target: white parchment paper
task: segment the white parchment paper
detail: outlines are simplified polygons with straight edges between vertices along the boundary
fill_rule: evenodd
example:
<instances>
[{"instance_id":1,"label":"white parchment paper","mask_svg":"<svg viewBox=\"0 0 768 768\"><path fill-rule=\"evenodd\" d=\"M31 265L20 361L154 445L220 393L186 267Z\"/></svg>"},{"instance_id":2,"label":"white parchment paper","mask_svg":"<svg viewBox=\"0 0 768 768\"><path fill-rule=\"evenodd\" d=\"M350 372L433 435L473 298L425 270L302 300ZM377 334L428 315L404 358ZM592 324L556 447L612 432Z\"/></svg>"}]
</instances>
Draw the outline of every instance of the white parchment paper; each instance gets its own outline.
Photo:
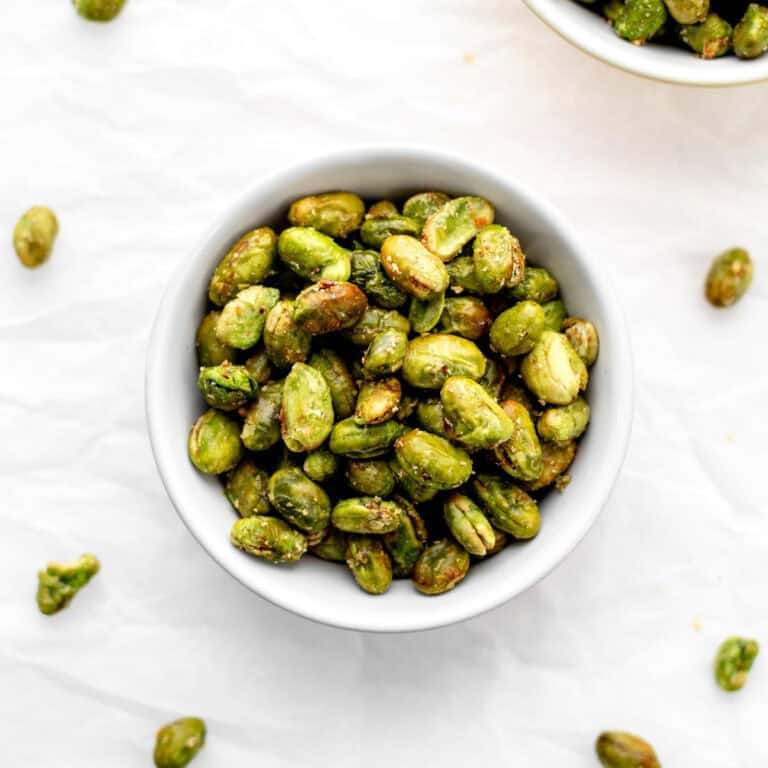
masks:
<instances>
[{"instance_id":1,"label":"white parchment paper","mask_svg":"<svg viewBox=\"0 0 768 768\"><path fill-rule=\"evenodd\" d=\"M725 90L688 89L649 82L610 69L567 45L514 0L391 0L387 3L230 0L130 0L120 21L105 26L81 22L66 0L0 3L0 750L3 765L131 768L150 765L155 728L184 713L206 717L210 741L194 768L329 766L595 766L592 741L601 728L633 729L653 741L666 767L748 768L768 762L764 733L768 659L758 659L747 688L729 697L712 684L711 659L723 636L744 632L768 643L767 413L768 89L764 86ZM537 587L499 610L459 626L424 634L382 637L337 631L301 620L259 600L220 570L185 531L164 494L151 458L143 414L144 354L154 311L171 272L227 202L262 174L305 156L355 143L412 141L465 153L495 166L547 195L572 220L613 278L629 317L636 357L638 394L634 432L625 470L599 523L565 563ZM73 557L84 550L99 553L104 570L63 615L45 619L34 606L35 571L49 559ZM712 255L736 243L751 248L758 264L754 289L737 308L719 313L702 300L702 281ZM19 268L9 244L17 215L35 202L53 206L62 229L50 264L34 273Z\"/></svg>"}]
</instances>

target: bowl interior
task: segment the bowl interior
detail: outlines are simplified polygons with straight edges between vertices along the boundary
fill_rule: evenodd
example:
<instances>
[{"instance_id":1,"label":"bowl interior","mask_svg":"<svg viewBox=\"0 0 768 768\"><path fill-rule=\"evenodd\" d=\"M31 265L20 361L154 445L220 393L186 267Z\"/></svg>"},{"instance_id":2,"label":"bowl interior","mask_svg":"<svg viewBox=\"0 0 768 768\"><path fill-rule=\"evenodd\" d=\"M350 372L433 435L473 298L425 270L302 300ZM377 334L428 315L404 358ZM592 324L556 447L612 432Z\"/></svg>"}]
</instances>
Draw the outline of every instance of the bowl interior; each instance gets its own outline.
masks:
<instances>
[{"instance_id":1,"label":"bowl interior","mask_svg":"<svg viewBox=\"0 0 768 768\"><path fill-rule=\"evenodd\" d=\"M577 47L612 65L633 73L664 81L683 84L720 86L751 83L768 79L768 56L749 61L740 60L733 56L707 61L682 48L660 45L635 46L619 38L603 18L574 0L524 0L530 9L557 32Z\"/></svg>"},{"instance_id":2,"label":"bowl interior","mask_svg":"<svg viewBox=\"0 0 768 768\"><path fill-rule=\"evenodd\" d=\"M221 565L244 584L271 601L304 616L337 626L378 631L400 631L429 628L460 620L492 608L527 588L560 561L587 531L605 501L622 462L629 433L632 405L632 368L622 315L593 255L582 252L557 215L546 206L496 174L450 157L422 151L349 152L303 165L264 180L227 211L199 249L180 267L161 305L150 345L147 373L147 405L150 434L159 470L173 503L192 533ZM195 329L205 309L206 286L214 266L243 232L258 225L281 223L290 202L303 195L335 189L350 189L368 198L397 197L428 188L484 196L496 205L497 219L518 235L530 260L550 268L561 281L562 294L571 312L590 317L601 332L601 353L592 373L589 397L593 410L592 422L573 468L573 480L564 494L550 494L542 506L543 524L540 536L527 544L510 546L494 558L474 566L460 587L438 598L426 598L415 591L409 581L395 582L385 597L370 597L358 589L346 568L307 557L296 565L276 567L234 550L229 541L229 530L235 518L217 480L200 475L188 461L186 444L190 426L205 408L196 386Z\"/></svg>"}]
</instances>

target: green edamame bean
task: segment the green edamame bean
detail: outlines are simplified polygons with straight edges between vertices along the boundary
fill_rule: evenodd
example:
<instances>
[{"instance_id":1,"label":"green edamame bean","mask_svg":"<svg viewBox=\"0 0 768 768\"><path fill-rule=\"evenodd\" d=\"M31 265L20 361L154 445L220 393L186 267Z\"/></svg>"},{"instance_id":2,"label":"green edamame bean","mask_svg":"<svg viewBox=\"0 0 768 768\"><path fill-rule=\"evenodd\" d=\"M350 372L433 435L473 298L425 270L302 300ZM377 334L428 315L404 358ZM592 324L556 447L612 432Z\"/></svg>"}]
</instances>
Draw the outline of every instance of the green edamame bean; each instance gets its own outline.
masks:
<instances>
[{"instance_id":1,"label":"green edamame bean","mask_svg":"<svg viewBox=\"0 0 768 768\"><path fill-rule=\"evenodd\" d=\"M711 59L721 57L730 51L732 46L733 29L730 24L715 13L711 13L700 23L684 25L680 28L680 39L694 51L699 54L705 59Z\"/></svg>"},{"instance_id":2,"label":"green edamame bean","mask_svg":"<svg viewBox=\"0 0 768 768\"><path fill-rule=\"evenodd\" d=\"M494 455L497 462L504 472L515 479L534 481L539 478L543 470L543 460L541 446L533 423L529 413L520 402L513 400L506 400L500 406L511 421L513 426L509 438L495 448Z\"/></svg>"},{"instance_id":3,"label":"green edamame bean","mask_svg":"<svg viewBox=\"0 0 768 768\"><path fill-rule=\"evenodd\" d=\"M490 341L492 349L508 357L527 353L531 351L547 326L547 317L541 305L531 300L524 300L506 310L495 319L490 329Z\"/></svg>"},{"instance_id":4,"label":"green edamame bean","mask_svg":"<svg viewBox=\"0 0 768 768\"><path fill-rule=\"evenodd\" d=\"M412 574L415 564L424 548L427 538L427 531L425 523L414 505L403 497L397 496L393 498L401 510L401 517L397 528L383 536L384 545L391 558L394 575L399 578L407 577Z\"/></svg>"},{"instance_id":5,"label":"green edamame bean","mask_svg":"<svg viewBox=\"0 0 768 768\"><path fill-rule=\"evenodd\" d=\"M757 641L740 637L730 637L723 642L718 650L714 666L716 683L725 691L732 692L740 690L746 683L748 674L759 651L759 647Z\"/></svg>"},{"instance_id":6,"label":"green edamame bean","mask_svg":"<svg viewBox=\"0 0 768 768\"><path fill-rule=\"evenodd\" d=\"M507 532L517 539L530 539L538 534L541 524L540 514L536 502L519 487L493 476L480 474L472 483L473 490L482 503L489 519L495 527Z\"/></svg>"},{"instance_id":7,"label":"green edamame bean","mask_svg":"<svg viewBox=\"0 0 768 768\"><path fill-rule=\"evenodd\" d=\"M396 215L383 218L370 218L365 221L360 230L360 236L363 244L371 248L380 249L388 238L397 235L419 237L422 227L422 221L414 218Z\"/></svg>"},{"instance_id":8,"label":"green edamame bean","mask_svg":"<svg viewBox=\"0 0 768 768\"><path fill-rule=\"evenodd\" d=\"M579 398L569 405L546 409L537 422L537 430L542 439L559 443L566 442L579 438L587 428L590 416L590 407L583 398Z\"/></svg>"},{"instance_id":9,"label":"green edamame bean","mask_svg":"<svg viewBox=\"0 0 768 768\"><path fill-rule=\"evenodd\" d=\"M278 251L281 261L298 275L309 280L328 280L344 282L349 280L351 272L350 253L338 244L330 237L310 227L292 227L283 231L278 238Z\"/></svg>"},{"instance_id":10,"label":"green edamame bean","mask_svg":"<svg viewBox=\"0 0 768 768\"><path fill-rule=\"evenodd\" d=\"M72 0L78 14L89 21L106 22L110 21L116 18L122 10L125 4L126 0Z\"/></svg>"},{"instance_id":11,"label":"green edamame bean","mask_svg":"<svg viewBox=\"0 0 768 768\"><path fill-rule=\"evenodd\" d=\"M355 459L375 458L385 454L405 429L399 422L392 420L386 421L380 424L366 425L359 425L353 417L340 421L334 426L330 436L329 447L333 453Z\"/></svg>"},{"instance_id":12,"label":"green edamame bean","mask_svg":"<svg viewBox=\"0 0 768 768\"><path fill-rule=\"evenodd\" d=\"M768 49L768 7L763 6L752 2L748 7L742 19L735 27L733 31L733 47L735 55L743 59L752 59L762 56Z\"/></svg>"},{"instance_id":13,"label":"green edamame bean","mask_svg":"<svg viewBox=\"0 0 768 768\"><path fill-rule=\"evenodd\" d=\"M395 530L399 524L402 511L398 504L393 501L387 501L374 496L345 499L340 501L333 507L331 518L333 525L338 529L348 533L365 534L381 534Z\"/></svg>"},{"instance_id":14,"label":"green edamame bean","mask_svg":"<svg viewBox=\"0 0 768 768\"><path fill-rule=\"evenodd\" d=\"M220 342L236 349L247 349L257 344L261 338L268 312L277 304L280 295L278 289L257 285L242 290L232 299L225 304L218 318L216 328L216 334Z\"/></svg>"},{"instance_id":15,"label":"green edamame bean","mask_svg":"<svg viewBox=\"0 0 768 768\"><path fill-rule=\"evenodd\" d=\"M425 548L416 562L413 573L413 582L417 590L424 594L431 595L442 594L454 588L466 576L469 569L469 554L461 547L447 540L441 540Z\"/></svg>"},{"instance_id":16,"label":"green edamame bean","mask_svg":"<svg viewBox=\"0 0 768 768\"><path fill-rule=\"evenodd\" d=\"M474 240L473 261L476 276L483 293L488 294L498 293L503 287L517 285L523 278L525 270L525 257L518 241L507 228L500 225L492 224L480 230Z\"/></svg>"},{"instance_id":17,"label":"green edamame bean","mask_svg":"<svg viewBox=\"0 0 768 768\"><path fill-rule=\"evenodd\" d=\"M349 537L346 556L346 561L359 587L370 594L378 595L382 594L388 590L392 580L392 563L379 537L353 535Z\"/></svg>"},{"instance_id":18,"label":"green edamame bean","mask_svg":"<svg viewBox=\"0 0 768 768\"><path fill-rule=\"evenodd\" d=\"M374 496L382 498L388 497L395 489L395 478L386 460L368 459L370 460L348 460L346 467L346 479L351 488L364 496Z\"/></svg>"},{"instance_id":19,"label":"green edamame bean","mask_svg":"<svg viewBox=\"0 0 768 768\"><path fill-rule=\"evenodd\" d=\"M295 302L290 300L281 300L270 310L266 318L263 336L265 352L270 362L278 368L287 368L298 362L305 362L310 352L312 341L311 334L297 325L295 318Z\"/></svg>"},{"instance_id":20,"label":"green edamame bean","mask_svg":"<svg viewBox=\"0 0 768 768\"><path fill-rule=\"evenodd\" d=\"M519 301L528 300L543 304L556 298L559 292L559 286L557 280L549 271L543 268L526 266L522 280L516 285L510 288L509 295Z\"/></svg>"},{"instance_id":21,"label":"green edamame bean","mask_svg":"<svg viewBox=\"0 0 768 768\"><path fill-rule=\"evenodd\" d=\"M253 451L265 451L275 445L280 439L280 426L279 417L282 401L282 396L284 381L271 381L262 386L255 400L244 413L244 422L241 433L241 439L246 448Z\"/></svg>"},{"instance_id":22,"label":"green edamame bean","mask_svg":"<svg viewBox=\"0 0 768 768\"><path fill-rule=\"evenodd\" d=\"M363 425L379 424L386 421L394 416L398 409L402 395L402 388L400 382L397 378L392 377L385 379L363 382L360 388L354 416L356 423Z\"/></svg>"},{"instance_id":23,"label":"green edamame bean","mask_svg":"<svg viewBox=\"0 0 768 768\"><path fill-rule=\"evenodd\" d=\"M238 366L225 362L220 365L201 368L198 379L198 386L206 402L210 407L225 411L232 411L237 410L253 399L259 389L244 366Z\"/></svg>"},{"instance_id":24,"label":"green edamame bean","mask_svg":"<svg viewBox=\"0 0 768 768\"><path fill-rule=\"evenodd\" d=\"M13 241L15 251L20 262L26 267L35 268L46 262L50 256L59 228L58 221L52 210L44 206L35 206L28 210L19 220L14 230Z\"/></svg>"},{"instance_id":25,"label":"green edamame bean","mask_svg":"<svg viewBox=\"0 0 768 768\"><path fill-rule=\"evenodd\" d=\"M422 232L422 242L427 250L436 255L443 261L449 261L460 253L462 248L485 227L493 223L495 212L493 207L488 201L478 197L467 196L453 199L446 203L429 217L424 224Z\"/></svg>"},{"instance_id":26,"label":"green edamame bean","mask_svg":"<svg viewBox=\"0 0 768 768\"><path fill-rule=\"evenodd\" d=\"M269 480L269 499L272 506L282 518L292 525L307 533L316 533L324 530L330 522L331 504L327 494L322 487L313 481L298 467L277 470Z\"/></svg>"},{"instance_id":27,"label":"green edamame bean","mask_svg":"<svg viewBox=\"0 0 768 768\"><path fill-rule=\"evenodd\" d=\"M665 4L670 16L680 24L687 25L695 24L705 20L709 11L710 0L664 0Z\"/></svg>"},{"instance_id":28,"label":"green edamame bean","mask_svg":"<svg viewBox=\"0 0 768 768\"><path fill-rule=\"evenodd\" d=\"M387 329L395 329L407 335L411 331L410 321L396 310L387 310L369 306L357 324L343 332L343 336L356 345L366 347L370 344L378 334Z\"/></svg>"},{"instance_id":29,"label":"green edamame bean","mask_svg":"<svg viewBox=\"0 0 768 768\"><path fill-rule=\"evenodd\" d=\"M248 554L279 564L295 562L301 558L307 549L307 537L294 529L281 519L263 515L255 515L237 520L232 526L230 537L232 544Z\"/></svg>"},{"instance_id":30,"label":"green edamame bean","mask_svg":"<svg viewBox=\"0 0 768 768\"><path fill-rule=\"evenodd\" d=\"M753 274L753 264L749 255L744 249L734 248L723 253L714 260L707 277L706 286L706 297L713 306L720 307L730 306L740 300L750 287Z\"/></svg>"},{"instance_id":31,"label":"green edamame bean","mask_svg":"<svg viewBox=\"0 0 768 768\"><path fill-rule=\"evenodd\" d=\"M421 300L414 297L411 300L409 312L409 318L413 331L417 333L426 333L432 330L440 321L445 305L445 293L441 292L429 299L425 300Z\"/></svg>"},{"instance_id":32,"label":"green edamame bean","mask_svg":"<svg viewBox=\"0 0 768 768\"><path fill-rule=\"evenodd\" d=\"M416 238L403 235L394 235L386 239L381 246L381 259L382 265L389 278L405 292L421 300L428 300L446 291L449 283L449 276L445 266L439 258L430 252Z\"/></svg>"},{"instance_id":33,"label":"green edamame bean","mask_svg":"<svg viewBox=\"0 0 768 768\"><path fill-rule=\"evenodd\" d=\"M488 309L480 298L469 296L446 299L439 323L440 329L443 333L457 334L476 342L487 333L492 323L492 317Z\"/></svg>"},{"instance_id":34,"label":"green edamame bean","mask_svg":"<svg viewBox=\"0 0 768 768\"><path fill-rule=\"evenodd\" d=\"M190 459L198 470L207 474L221 474L235 467L242 457L243 447L240 438L240 423L225 413L211 409L201 416L196 422L189 435L188 448Z\"/></svg>"},{"instance_id":35,"label":"green edamame bean","mask_svg":"<svg viewBox=\"0 0 768 768\"><path fill-rule=\"evenodd\" d=\"M319 448L331 432L334 422L334 412L330 390L322 374L312 367L303 363L295 363L284 382L280 416L282 439L289 450L295 452L311 451Z\"/></svg>"},{"instance_id":36,"label":"green edamame bean","mask_svg":"<svg viewBox=\"0 0 768 768\"><path fill-rule=\"evenodd\" d=\"M37 602L39 611L45 615L52 615L66 608L77 594L100 570L100 564L97 558L91 554L83 554L76 561L68 563L58 562L49 562L44 570L38 572L38 579Z\"/></svg>"},{"instance_id":37,"label":"green edamame bean","mask_svg":"<svg viewBox=\"0 0 768 768\"><path fill-rule=\"evenodd\" d=\"M448 496L444 504L443 511L444 518L455 539L470 554L481 557L485 556L495 545L495 534L492 526L478 505L465 495L454 492Z\"/></svg>"},{"instance_id":38,"label":"green edamame bean","mask_svg":"<svg viewBox=\"0 0 768 768\"><path fill-rule=\"evenodd\" d=\"M302 198L294 202L289 208L288 219L292 225L302 227L311 227L330 236L344 238L360 227L365 211L365 206L361 198L355 194L347 192L336 192L315 195Z\"/></svg>"},{"instance_id":39,"label":"green edamame bean","mask_svg":"<svg viewBox=\"0 0 768 768\"><path fill-rule=\"evenodd\" d=\"M322 374L329 389L336 418L344 419L353 414L357 398L357 385L352 377L346 364L341 356L332 349L322 349L312 355L309 361L310 365Z\"/></svg>"},{"instance_id":40,"label":"green edamame bean","mask_svg":"<svg viewBox=\"0 0 768 768\"><path fill-rule=\"evenodd\" d=\"M332 333L353 326L360 320L368 305L367 299L362 290L350 282L336 282L328 280L321 280L302 291L297 297L294 303L294 321L299 328L313 335Z\"/></svg>"},{"instance_id":41,"label":"green edamame bean","mask_svg":"<svg viewBox=\"0 0 768 768\"><path fill-rule=\"evenodd\" d=\"M585 364L572 348L565 335L548 331L544 331L529 354L525 358L521 366L521 374L528 389L543 402L558 405L567 405L574 401L580 391L586 388L588 381L588 373Z\"/></svg>"},{"instance_id":42,"label":"green edamame bean","mask_svg":"<svg viewBox=\"0 0 768 768\"><path fill-rule=\"evenodd\" d=\"M249 232L242 236L218 264L210 281L208 294L211 302L220 307L236 297L239 292L251 286L262 283L271 271L277 248L277 235L270 227L262 227Z\"/></svg>"},{"instance_id":43,"label":"green edamame bean","mask_svg":"<svg viewBox=\"0 0 768 768\"><path fill-rule=\"evenodd\" d=\"M619 36L637 45L641 45L658 33L664 25L667 19L667 7L662 0L626 0L624 7L615 22L614 29Z\"/></svg>"},{"instance_id":44,"label":"green edamame bean","mask_svg":"<svg viewBox=\"0 0 768 768\"><path fill-rule=\"evenodd\" d=\"M459 487L468 480L472 472L472 461L467 453L440 436L418 429L412 429L399 437L395 443L395 453L398 463L405 473L415 480L437 489L448 490Z\"/></svg>"},{"instance_id":45,"label":"green edamame bean","mask_svg":"<svg viewBox=\"0 0 768 768\"><path fill-rule=\"evenodd\" d=\"M153 757L156 768L185 768L205 745L206 729L204 721L199 718L185 717L163 726L157 733L154 753ZM108 3L115 4L116 0L107 0ZM122 0L117 3L122 6Z\"/></svg>"},{"instance_id":46,"label":"green edamame bean","mask_svg":"<svg viewBox=\"0 0 768 768\"><path fill-rule=\"evenodd\" d=\"M334 475L338 468L338 462L336 456L326 449L317 449L307 454L302 466L304 473L313 481L319 483L326 481Z\"/></svg>"},{"instance_id":47,"label":"green edamame bean","mask_svg":"<svg viewBox=\"0 0 768 768\"><path fill-rule=\"evenodd\" d=\"M624 732L602 732L598 738L595 747L598 758L604 768L662 768L653 749L649 743L636 735Z\"/></svg>"},{"instance_id":48,"label":"green edamame bean","mask_svg":"<svg viewBox=\"0 0 768 768\"><path fill-rule=\"evenodd\" d=\"M265 515L269 513L270 509L268 490L269 475L251 459L245 458L235 468L227 474L225 484L225 495L235 509L241 517L248 517L254 515Z\"/></svg>"},{"instance_id":49,"label":"green edamame bean","mask_svg":"<svg viewBox=\"0 0 768 768\"><path fill-rule=\"evenodd\" d=\"M197 329L196 338L196 344L197 356L200 366L215 366L227 361L234 360L236 352L234 348L220 341L216 333L216 328L220 315L219 311L212 311L205 315Z\"/></svg>"},{"instance_id":50,"label":"green edamame bean","mask_svg":"<svg viewBox=\"0 0 768 768\"><path fill-rule=\"evenodd\" d=\"M512 421L502 408L477 381L461 376L453 376L448 378L441 388L440 395L445 417L450 425L451 436L469 451L492 448L510 439L513 434L514 428Z\"/></svg>"},{"instance_id":51,"label":"green edamame bean","mask_svg":"<svg viewBox=\"0 0 768 768\"><path fill-rule=\"evenodd\" d=\"M362 363L365 373L373 377L384 376L395 373L402 367L408 346L408 336L403 332L396 329L387 329L376 335L371 342L363 357Z\"/></svg>"},{"instance_id":52,"label":"green edamame bean","mask_svg":"<svg viewBox=\"0 0 768 768\"><path fill-rule=\"evenodd\" d=\"M403 206L403 213L405 216L424 221L438 210L450 200L450 196L441 192L422 192L411 196L405 202Z\"/></svg>"},{"instance_id":53,"label":"green edamame bean","mask_svg":"<svg viewBox=\"0 0 768 768\"><path fill-rule=\"evenodd\" d=\"M376 304L385 309L395 309L404 305L409 297L387 275L382 267L379 253L375 251L354 251L351 257L351 270L350 281L363 290Z\"/></svg>"},{"instance_id":54,"label":"green edamame bean","mask_svg":"<svg viewBox=\"0 0 768 768\"><path fill-rule=\"evenodd\" d=\"M467 339L453 335L437 333L419 337L409 342L402 369L404 379L412 386L427 389L439 389L451 375L464 376L474 379L480 379L485 372L486 360L479 348L472 342Z\"/></svg>"}]
</instances>

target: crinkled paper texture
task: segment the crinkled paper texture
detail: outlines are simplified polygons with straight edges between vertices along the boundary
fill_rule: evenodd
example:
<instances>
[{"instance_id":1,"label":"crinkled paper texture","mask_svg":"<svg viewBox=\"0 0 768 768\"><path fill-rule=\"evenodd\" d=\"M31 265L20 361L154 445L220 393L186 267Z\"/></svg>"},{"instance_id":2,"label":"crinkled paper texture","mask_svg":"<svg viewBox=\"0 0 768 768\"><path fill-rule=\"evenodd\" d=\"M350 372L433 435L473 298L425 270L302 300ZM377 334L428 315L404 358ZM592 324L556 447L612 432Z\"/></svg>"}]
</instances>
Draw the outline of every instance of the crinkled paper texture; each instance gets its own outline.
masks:
<instances>
[{"instance_id":1,"label":"crinkled paper texture","mask_svg":"<svg viewBox=\"0 0 768 768\"><path fill-rule=\"evenodd\" d=\"M514 0L392 0L388 3L230 0L129 0L122 18L110 25L86 24L65 0L4 1L0 6L0 243L0 521L0 724L3 765L129 768L148 765L156 727L182 713L204 716L210 741L194 768L514 765L553 768L595 767L592 741L603 728L629 728L652 740L666 766L740 768L768 762L764 732L768 660L759 658L745 690L730 696L714 687L710 664L719 641L733 632L759 637L768 648L766 594L768 553L767 292L768 88L688 89L649 82L617 72L571 48ZM413 141L467 154L539 190L561 208L612 276L629 318L636 356L637 413L626 467L599 522L566 562L530 592L486 616L444 630L404 636L368 636L316 626L257 599L215 565L182 526L164 492L150 454L143 408L144 357L152 319L165 285L213 218L246 184L303 156L360 143ZM35 571L49 559L73 557L85 550L99 554L104 569L63 615L45 619L34 604ZM753 291L732 311L712 310L702 299L702 282L712 255L736 243L753 250L757 264ZM36 273L19 268L9 246L13 224L24 208L49 203L60 216L61 230L52 261Z\"/></svg>"}]
</instances>

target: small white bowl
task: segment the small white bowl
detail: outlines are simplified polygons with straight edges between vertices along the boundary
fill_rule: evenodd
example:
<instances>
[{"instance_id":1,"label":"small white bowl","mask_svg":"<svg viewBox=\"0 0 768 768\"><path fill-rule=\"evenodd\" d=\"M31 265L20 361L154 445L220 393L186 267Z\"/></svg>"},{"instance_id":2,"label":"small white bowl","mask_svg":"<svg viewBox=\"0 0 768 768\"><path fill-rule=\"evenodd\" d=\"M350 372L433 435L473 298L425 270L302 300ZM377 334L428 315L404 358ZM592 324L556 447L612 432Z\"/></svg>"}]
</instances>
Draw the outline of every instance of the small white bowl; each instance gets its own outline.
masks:
<instances>
[{"instance_id":1,"label":"small white bowl","mask_svg":"<svg viewBox=\"0 0 768 768\"><path fill-rule=\"evenodd\" d=\"M618 37L605 19L574 0L524 0L529 9L561 36L580 49L609 64L631 73L670 83L705 86L729 86L753 83L768 80L768 55L750 61L742 60L730 55L714 60L703 60L690 51L672 46L650 44L642 46L636 46Z\"/></svg>"},{"instance_id":2,"label":"small white bowl","mask_svg":"<svg viewBox=\"0 0 768 768\"><path fill-rule=\"evenodd\" d=\"M149 345L146 378L146 404L150 438L160 475L179 515L199 542L225 570L262 597L295 613L323 623L351 629L388 632L428 629L463 620L498 606L533 585L565 557L590 528L604 504L622 464L630 433L633 405L633 371L629 340L619 301L606 277L606 269L548 204L505 175L460 158L413 147L353 150L313 159L262 179L218 217L212 231L179 267L162 300ZM588 396L592 406L592 421L573 467L573 481L563 494L550 494L542 505L543 521L541 535L526 544L511 546L486 562L473 565L467 578L455 590L438 597L424 597L408 581L395 581L386 596L372 597L359 590L346 567L307 557L293 566L276 566L244 554L230 545L229 532L235 516L217 480L198 473L187 458L187 437L191 425L205 408L196 386L195 329L206 308L207 285L214 266L244 231L262 224L281 225L290 201L310 193L347 188L369 199L400 198L415 191L433 189L484 196L496 206L498 221L509 226L521 241L530 260L552 269L561 283L563 296L572 313L590 317L601 334L600 358L592 370Z\"/></svg>"}]
</instances>

